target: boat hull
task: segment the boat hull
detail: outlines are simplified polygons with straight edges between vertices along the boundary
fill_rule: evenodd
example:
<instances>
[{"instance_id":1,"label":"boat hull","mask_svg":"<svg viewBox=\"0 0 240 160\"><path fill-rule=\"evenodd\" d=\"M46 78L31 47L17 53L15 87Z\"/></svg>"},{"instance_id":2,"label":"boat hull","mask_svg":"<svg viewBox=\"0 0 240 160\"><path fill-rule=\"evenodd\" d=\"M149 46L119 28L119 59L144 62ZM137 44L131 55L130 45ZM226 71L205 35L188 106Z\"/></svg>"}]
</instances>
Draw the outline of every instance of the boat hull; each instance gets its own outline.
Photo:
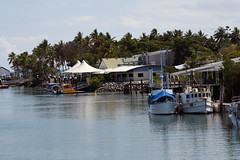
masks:
<instances>
[{"instance_id":1,"label":"boat hull","mask_svg":"<svg viewBox=\"0 0 240 160\"><path fill-rule=\"evenodd\" d=\"M0 89L5 89L9 88L9 85L0 85Z\"/></svg>"},{"instance_id":2,"label":"boat hull","mask_svg":"<svg viewBox=\"0 0 240 160\"><path fill-rule=\"evenodd\" d=\"M229 116L230 120L231 119L233 126L238 127L239 129L240 124L240 120L236 118L236 117L232 112Z\"/></svg>"},{"instance_id":3,"label":"boat hull","mask_svg":"<svg viewBox=\"0 0 240 160\"><path fill-rule=\"evenodd\" d=\"M205 101L198 101L196 102L184 104L183 105L182 103L183 113L212 113L213 111L213 109L211 105L211 102Z\"/></svg>"},{"instance_id":4,"label":"boat hull","mask_svg":"<svg viewBox=\"0 0 240 160\"><path fill-rule=\"evenodd\" d=\"M149 110L148 110L150 114L162 115L173 114L175 113L176 102L175 102L165 101L167 102L163 102L154 104L149 104Z\"/></svg>"}]
</instances>

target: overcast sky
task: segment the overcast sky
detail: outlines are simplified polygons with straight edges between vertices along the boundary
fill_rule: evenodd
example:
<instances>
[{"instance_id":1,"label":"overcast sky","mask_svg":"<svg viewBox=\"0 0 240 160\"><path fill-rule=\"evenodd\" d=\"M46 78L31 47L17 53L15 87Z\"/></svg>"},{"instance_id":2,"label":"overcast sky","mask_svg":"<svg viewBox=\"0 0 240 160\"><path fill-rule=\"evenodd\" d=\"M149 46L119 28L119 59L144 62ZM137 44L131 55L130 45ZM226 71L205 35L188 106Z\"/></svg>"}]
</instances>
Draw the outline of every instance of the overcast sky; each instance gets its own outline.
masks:
<instances>
[{"instance_id":1,"label":"overcast sky","mask_svg":"<svg viewBox=\"0 0 240 160\"><path fill-rule=\"evenodd\" d=\"M64 42L72 41L78 32L82 32L83 36L87 36L95 29L104 33L108 32L118 40L128 32L132 33L134 38L139 38L142 33L150 34L151 30L155 27L161 34L167 30L182 29L184 32L190 29L195 33L201 30L208 35L213 35L219 26L223 27L228 26L232 28L236 27L240 28L240 0L120 0L32 0L1 0L0 11L0 66L10 69L7 59L9 53L14 52L18 54L27 51L31 54L33 49L46 38L52 44L58 43L61 39Z\"/></svg>"}]
</instances>

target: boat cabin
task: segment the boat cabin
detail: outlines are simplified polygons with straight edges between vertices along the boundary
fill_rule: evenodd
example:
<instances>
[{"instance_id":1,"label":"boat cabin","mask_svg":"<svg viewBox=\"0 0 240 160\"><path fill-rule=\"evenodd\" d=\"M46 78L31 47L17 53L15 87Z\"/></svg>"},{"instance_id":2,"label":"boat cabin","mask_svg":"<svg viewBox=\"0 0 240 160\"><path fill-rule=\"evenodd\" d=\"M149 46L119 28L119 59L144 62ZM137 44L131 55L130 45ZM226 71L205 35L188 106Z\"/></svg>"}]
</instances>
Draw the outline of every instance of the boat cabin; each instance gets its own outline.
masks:
<instances>
[{"instance_id":1,"label":"boat cabin","mask_svg":"<svg viewBox=\"0 0 240 160\"><path fill-rule=\"evenodd\" d=\"M208 91L204 90L205 91L198 92L182 93L177 95L178 97L177 96L178 101L180 100L183 104L187 103L191 103L201 100L207 99L211 99L211 93L208 89Z\"/></svg>"}]
</instances>

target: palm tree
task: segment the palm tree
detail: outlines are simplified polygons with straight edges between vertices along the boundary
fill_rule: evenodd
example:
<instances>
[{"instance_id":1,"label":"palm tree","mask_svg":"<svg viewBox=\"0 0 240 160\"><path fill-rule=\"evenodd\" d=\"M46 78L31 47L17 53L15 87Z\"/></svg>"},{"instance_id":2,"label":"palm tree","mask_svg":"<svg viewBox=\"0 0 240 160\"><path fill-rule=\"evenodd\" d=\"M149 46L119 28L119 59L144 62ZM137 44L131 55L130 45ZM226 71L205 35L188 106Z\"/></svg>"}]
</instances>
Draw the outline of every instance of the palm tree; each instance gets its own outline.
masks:
<instances>
[{"instance_id":1,"label":"palm tree","mask_svg":"<svg viewBox=\"0 0 240 160\"><path fill-rule=\"evenodd\" d=\"M144 42L149 41L149 37L145 34L147 33L142 33L142 35L140 37L140 42Z\"/></svg>"},{"instance_id":2,"label":"palm tree","mask_svg":"<svg viewBox=\"0 0 240 160\"><path fill-rule=\"evenodd\" d=\"M216 42L222 42L227 36L226 29L222 28L224 27L219 27L213 36L216 40Z\"/></svg>"},{"instance_id":3,"label":"palm tree","mask_svg":"<svg viewBox=\"0 0 240 160\"><path fill-rule=\"evenodd\" d=\"M8 60L10 65L16 58L16 54L13 52L12 52L8 55Z\"/></svg>"},{"instance_id":4,"label":"palm tree","mask_svg":"<svg viewBox=\"0 0 240 160\"><path fill-rule=\"evenodd\" d=\"M83 38L83 33L79 32L78 31L77 37L76 35L73 41L76 45L79 49L80 48L82 44Z\"/></svg>"},{"instance_id":5,"label":"palm tree","mask_svg":"<svg viewBox=\"0 0 240 160\"><path fill-rule=\"evenodd\" d=\"M193 34L191 30L188 30L184 35L185 37L189 37L193 36Z\"/></svg>"},{"instance_id":6,"label":"palm tree","mask_svg":"<svg viewBox=\"0 0 240 160\"><path fill-rule=\"evenodd\" d=\"M240 44L240 30L236 27L234 27L234 28L231 34L230 33L231 42L235 44Z\"/></svg>"},{"instance_id":7,"label":"palm tree","mask_svg":"<svg viewBox=\"0 0 240 160\"><path fill-rule=\"evenodd\" d=\"M157 29L153 28L155 29L152 29L151 34L150 32L149 40L156 40L157 36L158 36Z\"/></svg>"},{"instance_id":8,"label":"palm tree","mask_svg":"<svg viewBox=\"0 0 240 160\"><path fill-rule=\"evenodd\" d=\"M180 30L176 30L176 28L173 32L173 37L176 39L182 38L183 34L184 33Z\"/></svg>"}]
</instances>

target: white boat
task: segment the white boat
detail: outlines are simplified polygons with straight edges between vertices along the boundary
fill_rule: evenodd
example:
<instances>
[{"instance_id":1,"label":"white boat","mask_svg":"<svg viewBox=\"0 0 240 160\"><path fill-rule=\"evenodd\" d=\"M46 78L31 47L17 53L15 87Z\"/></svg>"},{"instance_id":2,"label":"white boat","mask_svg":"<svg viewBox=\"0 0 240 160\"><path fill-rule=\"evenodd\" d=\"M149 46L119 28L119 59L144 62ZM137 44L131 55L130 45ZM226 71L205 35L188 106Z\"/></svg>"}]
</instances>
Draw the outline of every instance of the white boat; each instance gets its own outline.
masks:
<instances>
[{"instance_id":1,"label":"white boat","mask_svg":"<svg viewBox=\"0 0 240 160\"><path fill-rule=\"evenodd\" d=\"M155 114L162 115L169 114L173 114L175 113L175 109L177 102L176 104L176 99L174 95L175 94L168 93L167 90L157 90L160 92L156 93L158 92L155 89L148 98L149 109L148 110L150 114Z\"/></svg>"},{"instance_id":2,"label":"white boat","mask_svg":"<svg viewBox=\"0 0 240 160\"><path fill-rule=\"evenodd\" d=\"M9 85L4 84L2 80L0 78L0 89L4 89L9 87Z\"/></svg>"},{"instance_id":3,"label":"white boat","mask_svg":"<svg viewBox=\"0 0 240 160\"><path fill-rule=\"evenodd\" d=\"M161 69L160 76L161 84L160 82L161 89L159 90L153 90L149 96L148 98L148 102L149 108L148 110L150 114L160 115L173 114L175 113L175 109L177 102L176 104L176 99L172 89L167 89L168 87L168 82L165 87L164 89L164 78L162 57L162 53L160 53L161 55ZM149 85L151 88L153 81L152 72L152 68L150 71L149 69ZM167 80L166 80L167 82L169 81ZM166 77L167 79L167 76Z\"/></svg>"},{"instance_id":4,"label":"white boat","mask_svg":"<svg viewBox=\"0 0 240 160\"><path fill-rule=\"evenodd\" d=\"M205 88L200 91L199 92L197 88L193 88L189 87L183 92L185 93L181 93L177 94L177 101L179 105L178 105L177 109L179 112L188 113L212 113L213 111L213 103L211 99L211 92Z\"/></svg>"},{"instance_id":5,"label":"white boat","mask_svg":"<svg viewBox=\"0 0 240 160\"><path fill-rule=\"evenodd\" d=\"M59 83L48 83L47 85L46 92L52 94L62 94L63 92L61 86L61 84Z\"/></svg>"},{"instance_id":6,"label":"white boat","mask_svg":"<svg viewBox=\"0 0 240 160\"><path fill-rule=\"evenodd\" d=\"M231 120L234 126L238 128L240 127L240 101L237 101L232 103L230 108L229 109L229 117Z\"/></svg>"}]
</instances>

